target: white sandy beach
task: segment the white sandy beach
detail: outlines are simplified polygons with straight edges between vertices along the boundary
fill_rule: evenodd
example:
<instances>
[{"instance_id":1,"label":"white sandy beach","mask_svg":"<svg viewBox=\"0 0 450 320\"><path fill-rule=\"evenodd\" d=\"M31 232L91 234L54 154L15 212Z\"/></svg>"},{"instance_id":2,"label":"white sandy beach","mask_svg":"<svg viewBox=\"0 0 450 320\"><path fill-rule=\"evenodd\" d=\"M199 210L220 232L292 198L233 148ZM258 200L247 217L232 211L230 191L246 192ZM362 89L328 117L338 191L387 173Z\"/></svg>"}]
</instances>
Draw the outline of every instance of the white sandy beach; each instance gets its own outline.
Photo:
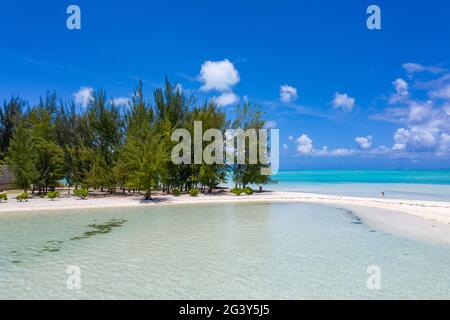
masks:
<instances>
[{"instance_id":1,"label":"white sandy beach","mask_svg":"<svg viewBox=\"0 0 450 320\"><path fill-rule=\"evenodd\" d=\"M249 196L245 195L237 196L226 193L211 195L207 194L194 197L187 195L176 196L155 193L152 201L143 201L142 195L120 195L92 196L84 201L74 196L64 196L54 201L44 198L34 197L25 202L17 202L11 194L9 201L0 203L0 214L47 211L52 210L57 211L85 209L131 207L198 204L259 202L272 203L309 203L327 205L351 210L368 224L376 228L410 237L436 241L450 243L450 202L444 202L374 198L338 196L291 192L265 192L253 194Z\"/></svg>"},{"instance_id":2,"label":"white sandy beach","mask_svg":"<svg viewBox=\"0 0 450 320\"><path fill-rule=\"evenodd\" d=\"M357 206L399 212L439 223L450 224L450 203L446 202L414 200L391 199L358 197L338 196L292 192L264 192L251 195L245 195L237 196L225 193L212 195L202 194L197 197L191 197L187 195L176 196L155 193L152 201L143 201L142 195L130 196L113 195L88 197L85 201L73 196L64 196L54 201L44 198L34 197L25 202L17 202L11 194L9 201L0 203L0 213L11 212L43 211L52 210L87 209L119 207L134 207L154 205L176 205L218 203L237 202L287 202L313 203L337 206Z\"/></svg>"}]
</instances>

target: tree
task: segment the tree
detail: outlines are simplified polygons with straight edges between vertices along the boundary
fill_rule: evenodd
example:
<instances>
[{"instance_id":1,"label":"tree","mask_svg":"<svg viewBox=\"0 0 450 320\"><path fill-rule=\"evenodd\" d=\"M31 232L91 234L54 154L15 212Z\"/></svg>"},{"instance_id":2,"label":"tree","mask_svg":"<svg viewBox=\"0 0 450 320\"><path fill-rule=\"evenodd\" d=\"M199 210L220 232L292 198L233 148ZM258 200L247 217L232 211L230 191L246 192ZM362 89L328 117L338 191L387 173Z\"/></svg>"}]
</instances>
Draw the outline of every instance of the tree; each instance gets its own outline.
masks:
<instances>
[{"instance_id":1,"label":"tree","mask_svg":"<svg viewBox=\"0 0 450 320\"><path fill-rule=\"evenodd\" d=\"M38 189L39 193L46 193L49 189L53 190L64 175L64 152L61 147L56 144L55 139L55 126L53 121L51 112L45 106L32 109L26 120L29 124L32 134L32 144L36 152L36 165L37 175L33 183L34 187Z\"/></svg>"},{"instance_id":2,"label":"tree","mask_svg":"<svg viewBox=\"0 0 450 320\"><path fill-rule=\"evenodd\" d=\"M13 137L14 131L21 119L25 103L20 97L12 97L7 103L5 100L1 108L0 106L0 159L4 159L9 146L10 141Z\"/></svg>"},{"instance_id":3,"label":"tree","mask_svg":"<svg viewBox=\"0 0 450 320\"><path fill-rule=\"evenodd\" d=\"M94 99L90 105L88 111L88 118L89 128L92 133L92 147L97 157L95 164L97 172L89 175L96 175L101 171L103 172L101 181L100 188L107 187L111 192L115 191L113 166L118 157L118 152L121 146L123 139L123 122L118 107L106 101L106 93L101 90L94 95ZM95 169L92 166L91 170Z\"/></svg>"},{"instance_id":4,"label":"tree","mask_svg":"<svg viewBox=\"0 0 450 320\"><path fill-rule=\"evenodd\" d=\"M270 178L261 174L261 169L269 166L262 163L249 163L248 159L251 149L245 145L245 163L230 165L215 161L224 159L225 142L223 136L227 128L252 129L256 132L264 126L264 120L258 107L247 103L237 109L232 123L224 110L216 105L213 100L198 105L192 96L186 97L177 85L172 85L166 78L165 87L153 90L154 106L144 100L142 81L135 88L131 101L126 109L121 109L108 99L104 90L96 91L87 108L80 108L72 102L65 103L57 97L56 93L47 93L37 104L25 110L26 103L18 97L5 101L0 109L0 161L5 157L15 177L15 184L26 191L31 185L41 193L46 193L62 182L70 186L99 189L107 188L112 194L118 186L124 192L126 188L143 191L148 200L155 189L170 192L175 189L182 191L198 187L203 193L207 189L212 189L224 182L230 172L236 185L242 188L252 184L263 184L271 182ZM179 128L185 129L194 136L194 121L201 121L203 134L209 130L201 144L205 159L210 155L209 160L201 164L189 163L176 165L170 161L171 151L179 143L171 140L173 131ZM257 139L258 150L263 136Z\"/></svg>"},{"instance_id":5,"label":"tree","mask_svg":"<svg viewBox=\"0 0 450 320\"><path fill-rule=\"evenodd\" d=\"M30 129L26 128L23 124L19 124L14 133L11 141L9 144L6 161L14 177L14 185L25 192L28 190L38 174L36 170L36 152L33 146L32 134Z\"/></svg>"},{"instance_id":6,"label":"tree","mask_svg":"<svg viewBox=\"0 0 450 320\"><path fill-rule=\"evenodd\" d=\"M130 106L131 108L126 115L127 129L126 141L121 151L121 159L122 165L127 167L130 173L128 177L127 186L133 189L142 190L145 192L145 199L150 199L152 189L157 187L161 180L162 170L166 165L168 159L166 147L162 141L162 134L156 130L153 110L144 100L142 89L142 83L140 83L134 92Z\"/></svg>"},{"instance_id":7,"label":"tree","mask_svg":"<svg viewBox=\"0 0 450 320\"><path fill-rule=\"evenodd\" d=\"M176 143L171 141L171 135L174 130L178 128L187 128L192 119L190 108L193 103L193 98L184 96L179 87L171 84L166 77L164 88L159 88L154 91L155 108L154 117L154 125L156 129L161 135L162 143L167 151L166 157L170 159L170 152ZM162 189L165 191L175 188L183 189L187 187L187 182L192 173L192 167L189 165L174 165L171 161L166 161L165 166L161 168L161 177Z\"/></svg>"},{"instance_id":8,"label":"tree","mask_svg":"<svg viewBox=\"0 0 450 320\"><path fill-rule=\"evenodd\" d=\"M245 164L235 164L231 166L232 177L236 187L244 188L250 184L267 184L273 182L268 175L261 175L261 168L269 166L265 164L264 165L258 155L258 163L254 164L250 164L249 153L250 155L249 143L245 143ZM245 103L242 107L238 106L236 110L236 117L232 124L232 128L245 130L249 129L254 130L258 135L258 130L264 128L265 122L262 117L263 115L258 106ZM261 147L262 139L264 137L258 136L257 143L257 151Z\"/></svg>"},{"instance_id":9,"label":"tree","mask_svg":"<svg viewBox=\"0 0 450 320\"><path fill-rule=\"evenodd\" d=\"M201 121L202 125L202 131L205 132L210 129L216 129L220 131L220 137L221 141L216 141L217 137L211 138L211 141L203 141L202 146L202 150L205 150L211 144L217 143L221 144L221 154L217 155L219 160L220 158L223 162L224 154L223 150L224 146L223 136L227 122L225 113L212 101L210 101L205 103L202 107L197 107L193 109L191 117L190 126L191 135L194 135L193 122L196 121ZM200 165L197 164L193 164L191 170L191 182L192 180L192 176L195 176L195 180L201 184L200 188L203 192L206 186L210 190L216 187L221 183L226 181L226 165L223 163L211 163L209 164L205 163ZM215 157L217 150L214 150L210 156Z\"/></svg>"}]
</instances>

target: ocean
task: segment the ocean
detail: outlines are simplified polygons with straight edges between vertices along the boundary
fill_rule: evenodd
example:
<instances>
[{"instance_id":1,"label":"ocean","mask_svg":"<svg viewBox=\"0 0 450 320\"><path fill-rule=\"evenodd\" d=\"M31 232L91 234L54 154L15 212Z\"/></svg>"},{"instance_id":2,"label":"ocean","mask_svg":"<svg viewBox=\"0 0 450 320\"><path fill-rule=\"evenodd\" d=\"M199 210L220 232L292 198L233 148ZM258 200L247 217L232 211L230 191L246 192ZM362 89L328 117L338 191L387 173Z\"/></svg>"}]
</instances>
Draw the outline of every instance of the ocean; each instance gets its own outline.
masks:
<instances>
[{"instance_id":1,"label":"ocean","mask_svg":"<svg viewBox=\"0 0 450 320\"><path fill-rule=\"evenodd\" d=\"M293 191L348 196L380 197L382 191L386 198L397 199L409 199L439 201L450 201L450 170L423 170L419 171L407 170L314 170L312 171L281 171L272 178L279 182L266 187L266 189L285 191Z\"/></svg>"}]
</instances>

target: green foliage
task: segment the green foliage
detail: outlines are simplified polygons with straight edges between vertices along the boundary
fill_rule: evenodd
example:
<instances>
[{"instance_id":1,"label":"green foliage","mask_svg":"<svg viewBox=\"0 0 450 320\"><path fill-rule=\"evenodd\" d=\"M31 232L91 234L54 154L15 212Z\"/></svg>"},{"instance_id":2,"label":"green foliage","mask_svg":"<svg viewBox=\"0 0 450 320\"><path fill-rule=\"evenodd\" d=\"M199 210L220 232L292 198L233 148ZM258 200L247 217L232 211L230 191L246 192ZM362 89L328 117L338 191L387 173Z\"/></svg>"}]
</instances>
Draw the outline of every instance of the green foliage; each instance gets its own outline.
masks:
<instances>
[{"instance_id":1,"label":"green foliage","mask_svg":"<svg viewBox=\"0 0 450 320\"><path fill-rule=\"evenodd\" d=\"M22 113L25 105L25 102L19 97L12 97L7 103L5 100L3 104L0 108L0 160L3 160L7 151L15 130L19 123L22 117Z\"/></svg>"},{"instance_id":2,"label":"green foliage","mask_svg":"<svg viewBox=\"0 0 450 320\"><path fill-rule=\"evenodd\" d=\"M17 128L9 145L6 161L13 175L14 179L13 184L18 188L27 191L32 183L38 175L38 172L36 166L36 161L37 155L34 146L33 146L32 131L25 127L22 122Z\"/></svg>"},{"instance_id":3,"label":"green foliage","mask_svg":"<svg viewBox=\"0 0 450 320\"><path fill-rule=\"evenodd\" d=\"M244 188L250 184L267 184L272 182L269 175L261 175L261 168L268 168L268 165L261 164L261 160L258 156L259 160L259 164L249 164L249 148L246 142L245 150L246 158L245 164L236 164L231 166L231 169L233 180L236 186ZM240 128L244 130L251 129L257 130L264 128L265 122L262 117L263 115L258 106L251 105L250 103L245 103L242 107L238 106L236 112L236 117L231 126L236 129ZM258 139L258 151L261 146L262 139ZM270 150L268 150L269 154Z\"/></svg>"},{"instance_id":4,"label":"green foliage","mask_svg":"<svg viewBox=\"0 0 450 320\"><path fill-rule=\"evenodd\" d=\"M87 115L88 127L91 134L91 147L94 151L95 157L88 173L86 181L87 185L95 189L101 189L106 188L112 193L114 192L117 184L113 168L118 156L122 141L123 133L123 119L119 111L119 107L112 103L107 102L106 94L102 89L94 94L94 98L88 108Z\"/></svg>"},{"instance_id":5,"label":"green foliage","mask_svg":"<svg viewBox=\"0 0 450 320\"><path fill-rule=\"evenodd\" d=\"M53 201L55 200L53 199L59 198L60 194L58 191L54 190L55 191L49 191L47 194L48 198L52 200Z\"/></svg>"},{"instance_id":6,"label":"green foliage","mask_svg":"<svg viewBox=\"0 0 450 320\"><path fill-rule=\"evenodd\" d=\"M239 196L241 195L243 191L242 190L241 188L234 188L230 190L231 193L236 195Z\"/></svg>"},{"instance_id":7,"label":"green foliage","mask_svg":"<svg viewBox=\"0 0 450 320\"><path fill-rule=\"evenodd\" d=\"M8 199L8 197L6 193L0 193L0 202L3 201L7 201Z\"/></svg>"},{"instance_id":8,"label":"green foliage","mask_svg":"<svg viewBox=\"0 0 450 320\"><path fill-rule=\"evenodd\" d=\"M181 191L178 189L173 189L172 192L174 196L180 196L181 195Z\"/></svg>"},{"instance_id":9,"label":"green foliage","mask_svg":"<svg viewBox=\"0 0 450 320\"><path fill-rule=\"evenodd\" d=\"M63 149L55 142L55 125L52 116L52 112L56 107L56 97L50 96L38 107L31 110L29 114L26 122L32 132L32 143L36 156L35 163L37 173L32 182L35 188L41 193L45 193L49 188L54 189L59 181L63 176L64 154Z\"/></svg>"},{"instance_id":10,"label":"green foliage","mask_svg":"<svg viewBox=\"0 0 450 320\"><path fill-rule=\"evenodd\" d=\"M249 187L244 187L246 188L234 188L230 190L231 193L236 195L238 196L242 194L243 193L247 195L249 195L253 194L254 191Z\"/></svg>"},{"instance_id":11,"label":"green foliage","mask_svg":"<svg viewBox=\"0 0 450 320\"><path fill-rule=\"evenodd\" d=\"M171 151L178 142L171 139L173 131L178 128L184 128L194 137L194 121L201 121L203 132L209 129L218 129L209 141L202 141L202 147L206 154L220 159L224 152L223 134L227 128L258 129L265 127L259 108L248 103L238 108L232 119L228 119L226 113L211 100L198 106L194 97L187 97L166 79L164 87L153 91L153 105L144 95L141 81L135 89L129 105L124 109L114 104L104 91L95 91L87 107L81 110L72 102L64 103L53 93L48 93L35 105L25 110L25 103L18 97L4 103L0 110L0 161L4 159L13 175L15 186L25 191L30 189L42 196L55 189L62 181L67 185L77 187L81 186L101 190L108 189L112 194L118 188L135 192L143 192L146 199L150 199L153 189L168 192L172 190L196 190L203 192L225 182L229 172L237 188L245 188L238 193L252 194L246 187L251 184L265 184L271 182L268 176L261 175L260 170L265 165L230 165L218 163L188 164L175 165L171 160ZM85 198L90 193L85 188L74 193L83 192Z\"/></svg>"},{"instance_id":12,"label":"green foliage","mask_svg":"<svg viewBox=\"0 0 450 320\"><path fill-rule=\"evenodd\" d=\"M131 104L131 108L127 115L128 128L126 140L121 153L121 161L130 171L127 184L130 188L144 191L146 200L150 199L152 189L156 188L160 182L165 171L166 163L170 160L168 146L163 140L165 134L159 131L157 126L154 121L154 116L152 108L143 101L142 84L140 84L134 93Z\"/></svg>"},{"instance_id":13,"label":"green foliage","mask_svg":"<svg viewBox=\"0 0 450 320\"><path fill-rule=\"evenodd\" d=\"M199 195L200 191L200 190L195 188L190 190L189 191L189 195L192 197L197 197Z\"/></svg>"},{"instance_id":14,"label":"green foliage","mask_svg":"<svg viewBox=\"0 0 450 320\"><path fill-rule=\"evenodd\" d=\"M16 200L20 202L25 201L25 202L28 201L28 193L26 192L24 192L16 196Z\"/></svg>"},{"instance_id":15,"label":"green foliage","mask_svg":"<svg viewBox=\"0 0 450 320\"><path fill-rule=\"evenodd\" d=\"M89 196L89 193L88 189L84 188L80 188L82 189L75 189L73 192L75 196L79 197L79 198L84 200L85 199Z\"/></svg>"}]
</instances>

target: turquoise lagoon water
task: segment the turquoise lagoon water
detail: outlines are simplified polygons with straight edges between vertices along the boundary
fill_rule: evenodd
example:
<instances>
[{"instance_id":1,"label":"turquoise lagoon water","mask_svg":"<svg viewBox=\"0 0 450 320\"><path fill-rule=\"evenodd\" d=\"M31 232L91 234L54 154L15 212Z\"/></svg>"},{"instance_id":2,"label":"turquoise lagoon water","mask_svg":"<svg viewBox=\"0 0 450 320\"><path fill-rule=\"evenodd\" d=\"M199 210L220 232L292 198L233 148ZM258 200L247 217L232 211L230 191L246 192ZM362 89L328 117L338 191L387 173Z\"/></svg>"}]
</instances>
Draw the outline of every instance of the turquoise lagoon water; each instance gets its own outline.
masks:
<instances>
[{"instance_id":1,"label":"turquoise lagoon water","mask_svg":"<svg viewBox=\"0 0 450 320\"><path fill-rule=\"evenodd\" d=\"M0 215L0 298L113 299L183 299L188 298L207 299L302 299L321 298L325 299L436 298L450 299L450 247L429 242L410 240L373 230L351 212L341 209L315 205L295 204L219 204L212 206L203 205L147 207L119 209L29 213ZM368 290L367 285L367 268L373 264L380 268L381 290ZM81 271L81 288L73 291L67 287L67 266L78 266Z\"/></svg>"},{"instance_id":2,"label":"turquoise lagoon water","mask_svg":"<svg viewBox=\"0 0 450 320\"><path fill-rule=\"evenodd\" d=\"M379 197L381 192L385 192L385 198L415 199L420 200L443 201L450 201L450 170L424 170L420 171L408 170L317 170L313 171L281 171L273 178L279 182L270 186L267 188L274 190L307 192L347 196L356 196Z\"/></svg>"}]
</instances>

